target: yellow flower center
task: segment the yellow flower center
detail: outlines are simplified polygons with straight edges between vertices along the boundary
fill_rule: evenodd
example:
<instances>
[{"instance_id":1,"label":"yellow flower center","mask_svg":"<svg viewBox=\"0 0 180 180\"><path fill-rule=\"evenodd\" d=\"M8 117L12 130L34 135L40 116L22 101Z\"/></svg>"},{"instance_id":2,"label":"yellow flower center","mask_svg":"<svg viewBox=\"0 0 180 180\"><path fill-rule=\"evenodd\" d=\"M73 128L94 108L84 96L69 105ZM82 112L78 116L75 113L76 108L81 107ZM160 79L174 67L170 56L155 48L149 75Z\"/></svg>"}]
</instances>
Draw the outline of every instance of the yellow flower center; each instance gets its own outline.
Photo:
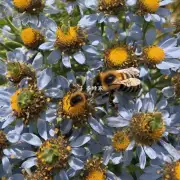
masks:
<instances>
[{"instance_id":1,"label":"yellow flower center","mask_svg":"<svg viewBox=\"0 0 180 180\"><path fill-rule=\"evenodd\" d=\"M25 45L30 48L37 48L43 41L43 37L39 31L32 28L27 28L23 30L22 29L21 36L21 37Z\"/></svg>"},{"instance_id":2,"label":"yellow flower center","mask_svg":"<svg viewBox=\"0 0 180 180\"><path fill-rule=\"evenodd\" d=\"M16 112L16 114L17 112L19 116L21 112L21 109L18 103L18 97L22 90L20 89L16 91L11 97L11 106L12 110Z\"/></svg>"},{"instance_id":3,"label":"yellow flower center","mask_svg":"<svg viewBox=\"0 0 180 180\"><path fill-rule=\"evenodd\" d=\"M63 136L59 136L56 138L52 138L44 142L40 147L37 153L38 163L38 167L43 167L47 170L50 171L53 169L58 168L62 168L66 166L67 164L69 154L71 149L68 144L68 142Z\"/></svg>"},{"instance_id":4,"label":"yellow flower center","mask_svg":"<svg viewBox=\"0 0 180 180\"><path fill-rule=\"evenodd\" d=\"M115 133L112 140L112 145L116 151L122 151L126 149L130 143L130 142L129 138L125 132L119 131Z\"/></svg>"},{"instance_id":5,"label":"yellow flower center","mask_svg":"<svg viewBox=\"0 0 180 180\"><path fill-rule=\"evenodd\" d=\"M68 93L63 97L62 104L62 109L63 113L72 118L76 118L76 117L85 115L87 111L87 100L85 94L81 92L77 92L73 93L70 92Z\"/></svg>"},{"instance_id":6,"label":"yellow flower center","mask_svg":"<svg viewBox=\"0 0 180 180\"><path fill-rule=\"evenodd\" d=\"M74 27L70 27L67 31L66 29L66 33L62 30L63 29L59 27L56 32L56 46L62 50L60 51L69 52L70 52L74 50L79 48L80 47L85 44L85 36L84 32L78 27L76 26Z\"/></svg>"},{"instance_id":7,"label":"yellow flower center","mask_svg":"<svg viewBox=\"0 0 180 180\"><path fill-rule=\"evenodd\" d=\"M157 46L150 46L152 47L148 47L144 49L145 55L148 61L151 61L153 63L158 64L164 60L165 58L165 53L163 49Z\"/></svg>"},{"instance_id":8,"label":"yellow flower center","mask_svg":"<svg viewBox=\"0 0 180 180\"><path fill-rule=\"evenodd\" d=\"M175 90L175 93L178 98L180 97L180 90L179 92L180 86L180 73L176 73L175 76L172 77L172 84Z\"/></svg>"},{"instance_id":9,"label":"yellow flower center","mask_svg":"<svg viewBox=\"0 0 180 180\"><path fill-rule=\"evenodd\" d=\"M114 14L119 13L121 6L122 8L125 4L125 1L123 0L100 0L99 3L99 11L103 11L105 13L112 14L112 13Z\"/></svg>"},{"instance_id":10,"label":"yellow flower center","mask_svg":"<svg viewBox=\"0 0 180 180\"><path fill-rule=\"evenodd\" d=\"M120 66L128 60L128 53L126 49L127 48L121 47L118 47L110 49L105 52L105 60L108 65L108 66L115 67Z\"/></svg>"},{"instance_id":11,"label":"yellow flower center","mask_svg":"<svg viewBox=\"0 0 180 180\"><path fill-rule=\"evenodd\" d=\"M5 149L8 145L8 141L6 137L6 135L1 129L0 132L0 158L2 158L3 153L3 149Z\"/></svg>"},{"instance_id":12,"label":"yellow flower center","mask_svg":"<svg viewBox=\"0 0 180 180\"><path fill-rule=\"evenodd\" d=\"M177 162L175 167L175 171L174 171L176 179L179 180L180 180L180 162Z\"/></svg>"},{"instance_id":13,"label":"yellow flower center","mask_svg":"<svg viewBox=\"0 0 180 180\"><path fill-rule=\"evenodd\" d=\"M86 180L105 180L106 179L103 171L95 170L91 172L90 171L87 177L86 176Z\"/></svg>"},{"instance_id":14,"label":"yellow flower center","mask_svg":"<svg viewBox=\"0 0 180 180\"><path fill-rule=\"evenodd\" d=\"M27 12L31 14L38 14L43 10L44 6L44 1L42 0L13 0L14 5L17 10L22 13L23 12Z\"/></svg>"},{"instance_id":15,"label":"yellow flower center","mask_svg":"<svg viewBox=\"0 0 180 180\"><path fill-rule=\"evenodd\" d=\"M159 112L155 112L153 113L139 113L134 115L131 121L130 132L132 133L132 137L135 139L136 143L138 143L144 145L151 145L155 142L159 141L163 134L165 130L165 127L164 122L162 118L162 114Z\"/></svg>"},{"instance_id":16,"label":"yellow flower center","mask_svg":"<svg viewBox=\"0 0 180 180\"><path fill-rule=\"evenodd\" d=\"M139 1L141 8L142 6L143 10L149 13L155 13L158 9L160 5L159 4L159 0L140 0L140 3Z\"/></svg>"},{"instance_id":17,"label":"yellow flower center","mask_svg":"<svg viewBox=\"0 0 180 180\"><path fill-rule=\"evenodd\" d=\"M19 9L23 9L23 10L28 8L32 3L32 0L13 0L14 4L15 7Z\"/></svg>"},{"instance_id":18,"label":"yellow flower center","mask_svg":"<svg viewBox=\"0 0 180 180\"><path fill-rule=\"evenodd\" d=\"M162 179L167 180L180 180L180 161L178 161L171 163L167 163L165 166L163 171L164 173L163 177L165 177Z\"/></svg>"}]
</instances>

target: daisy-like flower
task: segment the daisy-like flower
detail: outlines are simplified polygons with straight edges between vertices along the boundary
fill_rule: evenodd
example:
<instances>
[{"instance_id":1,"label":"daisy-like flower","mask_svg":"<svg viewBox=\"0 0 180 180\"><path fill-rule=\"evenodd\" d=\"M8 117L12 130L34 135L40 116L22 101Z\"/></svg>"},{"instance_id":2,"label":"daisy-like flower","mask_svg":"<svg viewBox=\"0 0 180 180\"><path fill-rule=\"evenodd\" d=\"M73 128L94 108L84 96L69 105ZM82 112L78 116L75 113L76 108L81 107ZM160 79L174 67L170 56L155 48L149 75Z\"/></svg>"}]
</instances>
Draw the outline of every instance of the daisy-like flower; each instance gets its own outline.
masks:
<instances>
[{"instance_id":1,"label":"daisy-like flower","mask_svg":"<svg viewBox=\"0 0 180 180\"><path fill-rule=\"evenodd\" d=\"M37 75L43 67L43 56L39 53L35 51L30 51L24 48L18 48L14 50L7 52L7 59L3 61L0 62L1 64L0 73L3 75L13 83L15 84L19 84L24 78L27 79L32 82L36 82L36 79Z\"/></svg>"},{"instance_id":2,"label":"daisy-like flower","mask_svg":"<svg viewBox=\"0 0 180 180\"><path fill-rule=\"evenodd\" d=\"M138 15L139 16L144 16L144 19L148 22L152 21L157 22L163 23L165 22L165 18L170 15L170 11L163 7L173 2L172 0L138 0L128 0L128 1L127 5L131 7L134 6L134 13ZM137 20L139 19L134 18Z\"/></svg>"},{"instance_id":3,"label":"daisy-like flower","mask_svg":"<svg viewBox=\"0 0 180 180\"><path fill-rule=\"evenodd\" d=\"M59 11L54 1L49 0L45 1L41 0L7 0L9 1L5 2L4 7L12 8L11 9L11 11L13 19L14 24L18 25L17 26L21 24L21 21L23 25L27 25L28 23L32 23L37 24L38 22L38 21L42 23L49 19L43 14L55 14L59 13ZM4 10L5 12L5 9Z\"/></svg>"},{"instance_id":4,"label":"daisy-like flower","mask_svg":"<svg viewBox=\"0 0 180 180\"><path fill-rule=\"evenodd\" d=\"M62 62L65 67L70 68L71 64L70 60L73 58L76 62L80 64L84 64L86 59L82 48L86 43L87 39L87 34L81 27L77 26L71 26L66 28L62 27L64 26L58 27L55 23L53 27L51 27L51 32L49 29L46 34L47 35L46 40L46 41L50 41L44 43L40 45L39 49L44 50L53 50L48 57L50 65L55 63L62 58Z\"/></svg>"},{"instance_id":5,"label":"daisy-like flower","mask_svg":"<svg viewBox=\"0 0 180 180\"><path fill-rule=\"evenodd\" d=\"M163 98L159 101L157 101L157 95L155 89L153 89L143 97L139 98L135 102L129 98L120 96L118 101L119 101L119 117L111 117L107 118L107 122L109 126L118 128L122 127L129 130L129 134L131 141L127 149L131 150L136 146L136 151L138 155L139 159L140 168L143 169L146 165L146 155L151 159L156 159L157 155L162 147L170 154L175 158L179 158L180 156L179 152L168 142L165 141L165 138L167 138L169 133L172 134L177 134L178 129L176 127L173 122L175 114L169 114L167 106L167 102L165 98ZM161 146L158 145L160 142Z\"/></svg>"},{"instance_id":6,"label":"daisy-like flower","mask_svg":"<svg viewBox=\"0 0 180 180\"><path fill-rule=\"evenodd\" d=\"M28 174L30 180L30 178L36 179L42 177L46 179L47 177L51 179L55 175L59 172L60 172L61 179L62 178L67 179L68 175L65 171L70 167L70 171L77 171L83 168L84 166L84 160L86 160L88 154L83 146L92 138L88 135L82 135L80 131L77 131L72 134L69 139L66 137L56 133L55 132L54 136L48 136L48 137L45 141L41 141L39 137L34 134L30 133L26 133L22 134L21 139L23 141L33 146L38 148L37 151L30 151L30 153L35 155L27 159L23 159L26 160L22 163L22 167L29 175ZM36 169L34 173L33 171L33 167L35 167L36 165Z\"/></svg>"},{"instance_id":7,"label":"daisy-like flower","mask_svg":"<svg viewBox=\"0 0 180 180\"><path fill-rule=\"evenodd\" d=\"M168 157L164 158L164 161L158 159L158 160L151 161L151 165L144 169L144 173L140 176L140 180L155 180L159 179L170 180L170 179L175 180L179 180L180 178L180 162L179 160L175 160L171 157L166 156Z\"/></svg>"},{"instance_id":8,"label":"daisy-like flower","mask_svg":"<svg viewBox=\"0 0 180 180\"><path fill-rule=\"evenodd\" d=\"M123 0L93 0L91 1L85 0L84 5L85 3L86 8L89 8L98 13L88 14L90 15L84 15L79 22L80 26L85 27L89 27L94 25L98 22L101 23L103 22L108 25L112 27L117 25L119 22L118 16L126 7L126 2Z\"/></svg>"},{"instance_id":9,"label":"daisy-like flower","mask_svg":"<svg viewBox=\"0 0 180 180\"><path fill-rule=\"evenodd\" d=\"M3 111L2 116L1 122L3 122L2 128L4 128L10 124L14 121L18 119L22 119L24 122L26 124L30 122L35 121L42 118L49 122L52 122L56 117L56 108L55 104L50 102L52 97L53 98L59 98L60 94L61 94L60 90L55 91L51 86L48 86L52 80L53 74L51 70L52 69L43 69L45 70L39 72L37 75L37 83L27 84L26 81L22 83L22 86L18 89L11 87L3 87L1 88L0 93L2 96L1 103L2 105L0 109Z\"/></svg>"},{"instance_id":10,"label":"daisy-like flower","mask_svg":"<svg viewBox=\"0 0 180 180\"><path fill-rule=\"evenodd\" d=\"M103 162L102 158L94 156L95 157L90 158L86 161L85 162L84 168L80 171L80 175L83 180L95 180L93 179L99 180L113 179L112 180L118 179L116 175L112 172L110 170L109 171L107 166L103 164Z\"/></svg>"},{"instance_id":11,"label":"daisy-like flower","mask_svg":"<svg viewBox=\"0 0 180 180\"><path fill-rule=\"evenodd\" d=\"M145 64L149 65L153 67L154 66L159 69L160 69L163 74L170 74L170 70L176 71L177 70L180 68L180 63L179 59L180 55L180 48L178 47L177 46L177 40L176 38L172 38L166 39L160 42L158 45L152 43L155 39L155 36L153 35L154 30L150 29L147 33L146 41L148 45L145 47L143 47L143 51L141 57L142 61L141 62Z\"/></svg>"}]
</instances>

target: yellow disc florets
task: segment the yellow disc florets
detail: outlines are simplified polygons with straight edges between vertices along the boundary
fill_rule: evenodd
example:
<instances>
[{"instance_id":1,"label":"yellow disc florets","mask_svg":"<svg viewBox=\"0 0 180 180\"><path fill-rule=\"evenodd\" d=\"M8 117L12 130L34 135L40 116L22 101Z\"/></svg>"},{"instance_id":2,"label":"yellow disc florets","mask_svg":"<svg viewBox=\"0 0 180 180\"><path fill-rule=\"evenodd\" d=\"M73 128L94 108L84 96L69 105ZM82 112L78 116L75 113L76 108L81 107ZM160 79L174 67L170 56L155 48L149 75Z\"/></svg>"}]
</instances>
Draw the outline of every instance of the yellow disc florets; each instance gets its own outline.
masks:
<instances>
[{"instance_id":1,"label":"yellow disc florets","mask_svg":"<svg viewBox=\"0 0 180 180\"><path fill-rule=\"evenodd\" d=\"M9 144L5 134L1 129L0 132L0 158L2 158L3 150L8 147L8 143Z\"/></svg>"},{"instance_id":2,"label":"yellow disc florets","mask_svg":"<svg viewBox=\"0 0 180 180\"><path fill-rule=\"evenodd\" d=\"M44 2L41 0L13 0L14 5L16 9L20 12L25 12L25 11L32 14L40 13L40 11L42 11L44 7Z\"/></svg>"},{"instance_id":3,"label":"yellow disc florets","mask_svg":"<svg viewBox=\"0 0 180 180\"><path fill-rule=\"evenodd\" d=\"M44 91L40 91L34 86L30 86L27 88L25 88L17 90L11 97L11 107L14 113L14 115L18 117L23 119L25 123L28 123L29 120L33 119L42 112L42 110L46 108L47 103L49 100L49 98L46 98L43 92Z\"/></svg>"},{"instance_id":4,"label":"yellow disc florets","mask_svg":"<svg viewBox=\"0 0 180 180\"><path fill-rule=\"evenodd\" d=\"M176 75L172 77L172 84L175 90L175 94L179 99L180 95L180 73L177 73Z\"/></svg>"},{"instance_id":5,"label":"yellow disc florets","mask_svg":"<svg viewBox=\"0 0 180 180\"><path fill-rule=\"evenodd\" d=\"M125 1L123 0L99 0L99 8L98 6L99 11L103 11L104 13L111 14L116 14L120 12L121 8L125 6Z\"/></svg>"},{"instance_id":6,"label":"yellow disc florets","mask_svg":"<svg viewBox=\"0 0 180 180\"><path fill-rule=\"evenodd\" d=\"M44 142L40 147L37 153L38 163L38 167L43 167L44 170L50 171L57 168L62 168L66 167L70 153L71 148L70 147L68 144L68 142L63 136L59 136L56 138L52 138Z\"/></svg>"},{"instance_id":7,"label":"yellow disc florets","mask_svg":"<svg viewBox=\"0 0 180 180\"><path fill-rule=\"evenodd\" d=\"M178 161L171 163L167 163L164 168L163 171L163 179L166 180L180 180L180 161Z\"/></svg>"},{"instance_id":8,"label":"yellow disc florets","mask_svg":"<svg viewBox=\"0 0 180 180\"><path fill-rule=\"evenodd\" d=\"M153 113L139 113L134 115L131 121L130 126L130 130L132 137L133 138L134 138L137 144L146 145L150 146L151 145L155 142L158 142L161 138L165 130L165 127L164 122L162 118L162 114L160 112L157 112Z\"/></svg>"},{"instance_id":9,"label":"yellow disc florets","mask_svg":"<svg viewBox=\"0 0 180 180\"><path fill-rule=\"evenodd\" d=\"M86 39L86 35L83 30L79 27L75 26L76 27L71 27L66 30L62 30L64 29L59 27L56 32L56 46L63 52L71 53L78 49L82 46L85 45Z\"/></svg>"},{"instance_id":10,"label":"yellow disc florets","mask_svg":"<svg viewBox=\"0 0 180 180\"><path fill-rule=\"evenodd\" d=\"M144 14L147 13L155 13L158 9L160 5L159 2L159 0L139 0L139 3L140 7L139 7L143 14L144 12Z\"/></svg>"},{"instance_id":11,"label":"yellow disc florets","mask_svg":"<svg viewBox=\"0 0 180 180\"><path fill-rule=\"evenodd\" d=\"M128 136L125 132L121 131L119 131L115 133L112 139L112 145L116 151L122 151L126 150L126 149L130 143L130 140Z\"/></svg>"},{"instance_id":12,"label":"yellow disc florets","mask_svg":"<svg viewBox=\"0 0 180 180\"><path fill-rule=\"evenodd\" d=\"M8 62L7 65L7 71L6 76L11 82L16 83L20 83L20 82L23 78L28 77L29 81L29 82L36 81L36 76L35 72L31 66L27 64L23 63L21 63L17 61L18 62Z\"/></svg>"},{"instance_id":13,"label":"yellow disc florets","mask_svg":"<svg viewBox=\"0 0 180 180\"><path fill-rule=\"evenodd\" d=\"M38 30L31 28L27 28L23 30L22 29L21 36L22 40L26 47L27 46L29 48L34 49L38 47L42 42L43 44L44 38Z\"/></svg>"},{"instance_id":14,"label":"yellow disc florets","mask_svg":"<svg viewBox=\"0 0 180 180\"><path fill-rule=\"evenodd\" d=\"M88 159L84 169L83 176L84 178L82 179L89 180L106 180L106 168L107 167L103 166L102 161L102 159L94 157L95 158L93 158L89 160Z\"/></svg>"},{"instance_id":15,"label":"yellow disc florets","mask_svg":"<svg viewBox=\"0 0 180 180\"><path fill-rule=\"evenodd\" d=\"M53 175L49 173L50 172L45 169L42 168L44 167L39 167L35 170L36 171L30 174L25 174L24 172L24 176L25 180L53 180Z\"/></svg>"},{"instance_id":16,"label":"yellow disc florets","mask_svg":"<svg viewBox=\"0 0 180 180\"><path fill-rule=\"evenodd\" d=\"M59 105L59 109L58 114L59 112L60 117L71 119L73 119L74 125L76 124L77 126L82 125L86 122L88 115L90 112L90 104L89 104L87 95L83 92L78 90L79 91L72 92L74 91L69 91L63 98L60 102Z\"/></svg>"},{"instance_id":17,"label":"yellow disc florets","mask_svg":"<svg viewBox=\"0 0 180 180\"><path fill-rule=\"evenodd\" d=\"M108 67L128 67L137 66L137 63L135 55L133 52L131 47L127 47L119 46L120 47L116 46L118 47L114 47L106 50L104 54L104 56L105 62Z\"/></svg>"},{"instance_id":18,"label":"yellow disc florets","mask_svg":"<svg viewBox=\"0 0 180 180\"><path fill-rule=\"evenodd\" d=\"M148 63L157 64L161 63L165 58L165 53L163 49L157 46L149 46L151 47L146 47L144 50L145 60L149 61L148 62Z\"/></svg>"}]
</instances>

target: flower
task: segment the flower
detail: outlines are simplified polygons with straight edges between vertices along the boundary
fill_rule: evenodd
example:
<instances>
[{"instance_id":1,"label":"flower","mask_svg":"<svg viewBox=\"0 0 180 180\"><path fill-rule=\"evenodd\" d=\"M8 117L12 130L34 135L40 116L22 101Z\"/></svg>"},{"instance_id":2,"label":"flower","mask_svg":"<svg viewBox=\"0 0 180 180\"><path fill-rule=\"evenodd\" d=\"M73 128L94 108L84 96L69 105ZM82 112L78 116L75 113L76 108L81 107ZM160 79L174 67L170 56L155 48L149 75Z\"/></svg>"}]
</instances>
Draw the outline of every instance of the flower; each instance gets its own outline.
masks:
<instances>
[{"instance_id":1,"label":"flower","mask_svg":"<svg viewBox=\"0 0 180 180\"><path fill-rule=\"evenodd\" d=\"M130 152L135 147L139 158L140 168L144 169L146 162L146 154L151 159L156 159L157 154L161 152L162 147L170 154L175 158L180 157L180 155L174 147L168 142L164 141L164 137L165 137L170 133L175 134L177 133L174 120L174 115L168 112L167 103L166 99L162 97L161 101L157 101L157 95L155 89L153 89L143 97L138 98L134 101L127 97L119 96L119 117L111 117L107 118L107 124L112 127L125 129L129 132L129 136L131 140L131 142L127 148ZM157 143L162 144L160 149ZM171 131L172 128L174 128L174 131Z\"/></svg>"},{"instance_id":2,"label":"flower","mask_svg":"<svg viewBox=\"0 0 180 180\"><path fill-rule=\"evenodd\" d=\"M45 22L43 21L51 20L44 15L45 14L56 14L60 12L53 1L45 1L41 0L37 1L31 0L8 0L4 5L4 7L7 7L11 9L12 17L13 17L13 21L17 26L18 28L18 24L21 24L21 21L23 25L27 25L29 23L37 24L38 22L39 21L43 23Z\"/></svg>"},{"instance_id":3,"label":"flower","mask_svg":"<svg viewBox=\"0 0 180 180\"><path fill-rule=\"evenodd\" d=\"M178 47L177 46L177 39L175 38L171 38L162 40L158 45L151 45L153 37L152 31L150 30L149 29L149 38L146 39L148 45L144 47L143 46L143 51L141 56L142 60L141 63L146 65L155 66L156 66L156 68L160 69L162 74L169 74L172 72L169 70L175 71L179 69L180 65L179 56L180 48ZM150 32L151 31L151 34Z\"/></svg>"},{"instance_id":4,"label":"flower","mask_svg":"<svg viewBox=\"0 0 180 180\"><path fill-rule=\"evenodd\" d=\"M165 161L162 161L158 160L154 162L152 161L149 167L145 168L145 169L144 173L140 176L140 180L149 179L151 179L153 174L153 176L155 180L160 178L167 179L167 180L172 179L179 180L180 178L179 170L180 168L180 161L178 160L170 159L172 158L167 156L165 160L164 158Z\"/></svg>"},{"instance_id":5,"label":"flower","mask_svg":"<svg viewBox=\"0 0 180 180\"><path fill-rule=\"evenodd\" d=\"M34 153L32 150L31 154L35 154L27 159L24 159L24 161L22 164L22 168L26 170L27 168L31 171L26 173L30 173L30 175L28 176L34 177L35 174L39 177L43 175L43 174L46 175L42 177L47 177L47 173L49 174L50 178L53 178L53 173L60 172L61 175L65 177L69 177L65 171L69 168L73 171L77 171L84 167L83 162L83 161L87 159L86 151L83 146L92 138L88 135L83 135L78 130L78 135L74 138L70 136L70 138L67 138L58 133L51 134L52 136L47 138L42 142L40 138L34 134L30 133L25 133L21 135L21 140L29 144L38 148ZM36 166L36 168L35 172L31 172L33 171L32 167L33 167ZM52 129L53 132L56 129ZM39 173L41 169L42 173ZM22 152L25 150L21 150ZM79 152L78 154L75 152Z\"/></svg>"},{"instance_id":6,"label":"flower","mask_svg":"<svg viewBox=\"0 0 180 180\"><path fill-rule=\"evenodd\" d=\"M47 29L46 38L47 42L44 43L40 45L39 49L44 50L54 50L49 54L49 59L51 59L52 60L48 63L53 64L57 63L62 57L62 62L65 67L70 68L71 68L71 64L70 59L72 59L73 58L76 62L80 64L84 64L86 59L85 55L84 55L82 47L86 44L87 39L87 35L85 30L78 26L72 26L64 28L63 26L59 27L58 28L56 24L55 23L53 27L51 27L51 31Z\"/></svg>"},{"instance_id":7,"label":"flower","mask_svg":"<svg viewBox=\"0 0 180 180\"><path fill-rule=\"evenodd\" d=\"M22 82L22 87L18 89L13 87L1 87L0 92L0 94L4 96L5 97L1 99L1 111L3 111L2 116L1 115L3 124L1 128L4 128L11 124L14 120L21 119L27 124L30 121L32 121L43 118L50 122L52 122L56 117L56 109L55 111L56 106L55 104L50 102L51 101L51 97L54 98L59 98L60 93L61 95L60 89L58 92L54 93L54 89L48 86L52 79L53 75L51 69L44 69L44 70L38 73L37 76L37 86L36 83L31 84L27 84L27 82ZM39 123L39 129L42 124Z\"/></svg>"}]
</instances>

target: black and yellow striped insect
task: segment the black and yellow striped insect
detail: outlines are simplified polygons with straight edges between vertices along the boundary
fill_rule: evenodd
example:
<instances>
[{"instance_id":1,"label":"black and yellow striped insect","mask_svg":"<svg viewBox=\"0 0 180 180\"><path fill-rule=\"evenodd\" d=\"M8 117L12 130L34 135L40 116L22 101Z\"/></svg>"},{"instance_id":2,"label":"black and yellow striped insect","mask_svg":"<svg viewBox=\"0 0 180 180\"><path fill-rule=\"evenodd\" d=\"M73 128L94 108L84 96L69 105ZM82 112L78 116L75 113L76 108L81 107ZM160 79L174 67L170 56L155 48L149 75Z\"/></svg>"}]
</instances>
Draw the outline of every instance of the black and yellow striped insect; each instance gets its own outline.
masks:
<instances>
[{"instance_id":1,"label":"black and yellow striped insect","mask_svg":"<svg viewBox=\"0 0 180 180\"><path fill-rule=\"evenodd\" d=\"M132 67L130 68L118 70L106 70L108 71L101 72L97 75L94 81L94 86L98 87L96 88L102 91L107 92L111 91L116 90L127 92L138 92L141 86L141 82L139 78L139 74L140 74L138 69Z\"/></svg>"}]
</instances>

